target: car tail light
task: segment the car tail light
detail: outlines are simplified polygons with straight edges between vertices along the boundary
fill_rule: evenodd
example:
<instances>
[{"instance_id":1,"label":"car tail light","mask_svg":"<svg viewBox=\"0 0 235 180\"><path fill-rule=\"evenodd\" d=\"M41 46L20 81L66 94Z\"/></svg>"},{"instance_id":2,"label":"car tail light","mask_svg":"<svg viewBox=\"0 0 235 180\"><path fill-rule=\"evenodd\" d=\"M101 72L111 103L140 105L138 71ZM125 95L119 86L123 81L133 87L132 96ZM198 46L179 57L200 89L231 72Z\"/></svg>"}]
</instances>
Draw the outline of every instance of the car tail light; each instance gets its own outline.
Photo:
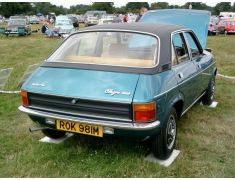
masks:
<instances>
[{"instance_id":1,"label":"car tail light","mask_svg":"<svg viewBox=\"0 0 235 180\"><path fill-rule=\"evenodd\" d=\"M133 112L134 118L133 118L135 122L148 122L156 120L156 103L154 102L150 102L152 103L137 104L133 104Z\"/></svg>"},{"instance_id":2,"label":"car tail light","mask_svg":"<svg viewBox=\"0 0 235 180\"><path fill-rule=\"evenodd\" d=\"M27 92L25 91L21 91L22 100L23 106L27 107L28 105L28 101Z\"/></svg>"}]
</instances>

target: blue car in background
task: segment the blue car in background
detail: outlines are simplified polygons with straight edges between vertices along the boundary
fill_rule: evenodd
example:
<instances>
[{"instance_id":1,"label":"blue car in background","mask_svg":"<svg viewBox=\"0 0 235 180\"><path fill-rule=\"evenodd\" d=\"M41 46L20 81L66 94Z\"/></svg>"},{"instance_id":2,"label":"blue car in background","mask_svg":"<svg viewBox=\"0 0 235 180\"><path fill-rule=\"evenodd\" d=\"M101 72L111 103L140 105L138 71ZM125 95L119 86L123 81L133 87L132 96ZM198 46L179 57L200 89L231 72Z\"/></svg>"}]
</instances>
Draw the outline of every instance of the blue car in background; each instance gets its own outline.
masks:
<instances>
[{"instance_id":1,"label":"blue car in background","mask_svg":"<svg viewBox=\"0 0 235 180\"><path fill-rule=\"evenodd\" d=\"M196 102L201 101L205 104L210 105L214 99L215 85L215 78L217 70L213 56L209 49L205 49L210 14L206 11L170 10L162 11L158 10L146 13L142 18L140 23L110 24L89 27L68 37L60 46L23 85L21 94L23 105L18 108L40 126L33 130L41 130L46 135L52 138L60 138L67 132L77 133L99 137L103 137L108 135L149 140L153 154L160 159L167 159L171 154L175 146L177 131L177 120L189 110ZM169 12L176 18L181 18L181 20L172 21Z\"/></svg>"},{"instance_id":2,"label":"blue car in background","mask_svg":"<svg viewBox=\"0 0 235 180\"><path fill-rule=\"evenodd\" d=\"M66 16L58 16L56 17L55 28L59 34L71 34L73 31L74 27L72 22L71 19L70 19Z\"/></svg>"}]
</instances>

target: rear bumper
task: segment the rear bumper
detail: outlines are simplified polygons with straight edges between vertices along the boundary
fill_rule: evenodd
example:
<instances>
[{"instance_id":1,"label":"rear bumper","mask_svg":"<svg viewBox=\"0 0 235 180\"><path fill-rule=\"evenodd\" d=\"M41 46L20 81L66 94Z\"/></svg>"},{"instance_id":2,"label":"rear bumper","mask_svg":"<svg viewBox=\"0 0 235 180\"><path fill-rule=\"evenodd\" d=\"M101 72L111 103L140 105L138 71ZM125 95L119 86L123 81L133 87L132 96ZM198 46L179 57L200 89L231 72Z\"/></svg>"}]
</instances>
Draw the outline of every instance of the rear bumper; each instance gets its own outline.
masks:
<instances>
[{"instance_id":1,"label":"rear bumper","mask_svg":"<svg viewBox=\"0 0 235 180\"><path fill-rule=\"evenodd\" d=\"M128 123L109 121L96 120L84 119L86 118L80 119L75 117L60 115L53 113L49 113L37 110L32 110L32 109L21 106L18 109L22 112L23 112L29 115L34 116L45 118L57 119L62 120L77 122L82 123L87 123L93 125L100 125L106 127L110 127L116 129L124 130L137 131L151 131L156 129L160 127L160 121L156 121L149 123Z\"/></svg>"}]
</instances>

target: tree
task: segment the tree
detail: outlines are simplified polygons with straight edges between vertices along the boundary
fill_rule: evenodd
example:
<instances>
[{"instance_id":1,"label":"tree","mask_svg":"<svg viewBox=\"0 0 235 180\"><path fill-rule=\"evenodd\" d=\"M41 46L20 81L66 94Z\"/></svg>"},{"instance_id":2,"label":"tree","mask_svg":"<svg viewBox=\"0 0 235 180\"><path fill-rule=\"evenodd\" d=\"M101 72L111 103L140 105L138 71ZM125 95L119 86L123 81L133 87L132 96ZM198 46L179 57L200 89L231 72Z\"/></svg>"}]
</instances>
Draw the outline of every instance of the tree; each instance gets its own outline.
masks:
<instances>
[{"instance_id":1,"label":"tree","mask_svg":"<svg viewBox=\"0 0 235 180\"><path fill-rule=\"evenodd\" d=\"M129 11L136 13L140 11L138 10L142 7L147 7L145 8L149 9L149 5L148 2L128 2L126 5L126 10Z\"/></svg>"},{"instance_id":2,"label":"tree","mask_svg":"<svg viewBox=\"0 0 235 180\"><path fill-rule=\"evenodd\" d=\"M78 5L72 6L70 6L69 13L74 14L84 14L88 11L92 10L92 9L91 5L87 5L79 4Z\"/></svg>"},{"instance_id":3,"label":"tree","mask_svg":"<svg viewBox=\"0 0 235 180\"><path fill-rule=\"evenodd\" d=\"M92 9L94 10L98 10L105 11L110 14L112 14L114 9L114 3L112 2L95 2L93 3L92 4Z\"/></svg>"},{"instance_id":4,"label":"tree","mask_svg":"<svg viewBox=\"0 0 235 180\"><path fill-rule=\"evenodd\" d=\"M120 6L122 7L115 7L114 12L117 14L126 14L126 7L124 6Z\"/></svg>"},{"instance_id":5,"label":"tree","mask_svg":"<svg viewBox=\"0 0 235 180\"><path fill-rule=\"evenodd\" d=\"M219 4L218 2L214 8L213 13L217 15L219 15L221 11L222 12L227 12L232 11L232 9L231 2L220 2Z\"/></svg>"},{"instance_id":6,"label":"tree","mask_svg":"<svg viewBox=\"0 0 235 180\"><path fill-rule=\"evenodd\" d=\"M24 14L32 10L32 5L28 2L1 2L0 5L0 11L3 16L8 17L15 15L19 15Z\"/></svg>"},{"instance_id":7,"label":"tree","mask_svg":"<svg viewBox=\"0 0 235 180\"><path fill-rule=\"evenodd\" d=\"M180 9L182 7L178 5L171 5L167 8L172 9Z\"/></svg>"},{"instance_id":8,"label":"tree","mask_svg":"<svg viewBox=\"0 0 235 180\"><path fill-rule=\"evenodd\" d=\"M165 9L169 8L169 3L165 2L156 2L158 3L153 3L151 4L151 8L152 10L157 9Z\"/></svg>"},{"instance_id":9,"label":"tree","mask_svg":"<svg viewBox=\"0 0 235 180\"><path fill-rule=\"evenodd\" d=\"M51 3L47 2L36 2L38 3L33 3L34 9L33 7L34 11L34 14L36 14L40 12L41 13L45 15L51 12L53 12L57 15L62 14L66 14L68 10L62 6L60 6L52 5Z\"/></svg>"}]
</instances>

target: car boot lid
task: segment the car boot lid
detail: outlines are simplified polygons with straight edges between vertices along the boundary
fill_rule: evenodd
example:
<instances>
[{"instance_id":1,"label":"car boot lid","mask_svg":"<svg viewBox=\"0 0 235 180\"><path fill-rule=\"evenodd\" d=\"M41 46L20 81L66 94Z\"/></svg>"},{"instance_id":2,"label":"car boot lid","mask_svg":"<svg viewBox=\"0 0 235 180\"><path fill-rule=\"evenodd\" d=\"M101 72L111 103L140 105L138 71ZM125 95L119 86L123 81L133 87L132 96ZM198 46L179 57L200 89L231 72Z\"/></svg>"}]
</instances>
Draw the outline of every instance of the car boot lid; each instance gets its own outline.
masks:
<instances>
[{"instance_id":1,"label":"car boot lid","mask_svg":"<svg viewBox=\"0 0 235 180\"><path fill-rule=\"evenodd\" d=\"M133 74L113 72L102 71L88 70L79 69L57 68L53 68L41 67L23 84L22 89L30 92L46 94L62 96L73 97L84 99L88 99L109 101L131 103L134 96L136 86L139 78L139 74Z\"/></svg>"}]
</instances>

